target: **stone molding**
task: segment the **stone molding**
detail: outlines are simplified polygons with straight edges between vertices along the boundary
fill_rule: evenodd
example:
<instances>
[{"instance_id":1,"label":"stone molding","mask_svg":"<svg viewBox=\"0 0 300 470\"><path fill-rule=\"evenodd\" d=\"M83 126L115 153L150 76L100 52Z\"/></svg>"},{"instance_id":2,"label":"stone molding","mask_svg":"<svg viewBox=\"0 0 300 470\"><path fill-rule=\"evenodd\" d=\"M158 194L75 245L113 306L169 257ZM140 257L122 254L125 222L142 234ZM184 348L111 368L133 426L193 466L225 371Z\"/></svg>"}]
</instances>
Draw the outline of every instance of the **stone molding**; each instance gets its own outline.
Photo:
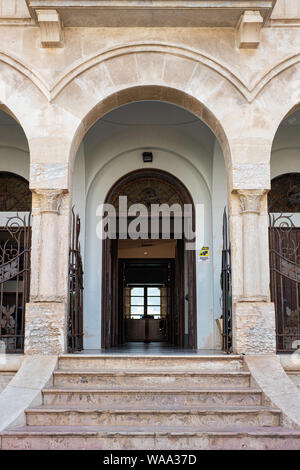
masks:
<instances>
[{"instance_id":1,"label":"stone molding","mask_svg":"<svg viewBox=\"0 0 300 470\"><path fill-rule=\"evenodd\" d=\"M54 82L48 82L36 68L31 64L24 62L22 58L14 54L10 51L0 50L0 61L6 64L16 70L34 84L50 103L60 94L63 89L71 84L75 78L99 64L110 60L117 56L139 53L159 52L193 60L200 65L207 67L214 71L220 76L233 85L241 94L247 102L252 103L260 92L275 78L286 70L297 65L300 61L300 54L295 54L289 57L282 59L261 76L251 85L231 70L226 63L222 63L215 58L201 51L177 44L158 42L138 42L122 45L118 45L113 48L105 49L100 52L76 61L68 67L58 77Z\"/></svg>"},{"instance_id":2,"label":"stone molding","mask_svg":"<svg viewBox=\"0 0 300 470\"><path fill-rule=\"evenodd\" d=\"M65 194L65 190L61 190L35 189L34 192L38 195L40 199L40 203L39 212L40 214L45 213L54 213L59 214L60 207L61 207L63 195Z\"/></svg>"},{"instance_id":3,"label":"stone molding","mask_svg":"<svg viewBox=\"0 0 300 470\"><path fill-rule=\"evenodd\" d=\"M30 302L33 303L39 303L43 302L44 303L48 302L53 303L62 303L66 301L66 296L60 295L51 295L53 296L45 295L31 295L30 298Z\"/></svg>"},{"instance_id":4,"label":"stone molding","mask_svg":"<svg viewBox=\"0 0 300 470\"><path fill-rule=\"evenodd\" d=\"M237 190L237 194L239 195L240 203L240 213L242 214L249 213L260 214L261 210L261 200L263 196L267 191L268 190Z\"/></svg>"},{"instance_id":5,"label":"stone molding","mask_svg":"<svg viewBox=\"0 0 300 470\"><path fill-rule=\"evenodd\" d=\"M233 301L234 303L243 302L270 302L270 296L262 295L251 296L243 295L239 295L237 296L233 296Z\"/></svg>"}]
</instances>

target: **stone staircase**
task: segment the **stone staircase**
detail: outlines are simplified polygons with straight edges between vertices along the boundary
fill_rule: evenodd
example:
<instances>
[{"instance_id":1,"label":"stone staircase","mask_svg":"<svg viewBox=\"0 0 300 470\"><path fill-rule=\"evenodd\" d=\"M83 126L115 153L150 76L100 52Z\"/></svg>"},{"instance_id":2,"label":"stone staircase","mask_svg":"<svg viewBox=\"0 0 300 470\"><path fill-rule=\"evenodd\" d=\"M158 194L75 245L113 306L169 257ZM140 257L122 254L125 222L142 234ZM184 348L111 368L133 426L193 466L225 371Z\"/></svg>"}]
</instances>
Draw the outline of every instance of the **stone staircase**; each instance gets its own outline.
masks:
<instances>
[{"instance_id":1,"label":"stone staircase","mask_svg":"<svg viewBox=\"0 0 300 470\"><path fill-rule=\"evenodd\" d=\"M26 410L26 425L2 432L2 449L170 449L300 449L300 432L282 427L280 410L272 408L260 390L253 383L249 372L245 369L242 357L232 355L206 356L194 355L185 356L64 355L59 358L59 366L53 375L53 387L43 390L43 405Z\"/></svg>"}]
</instances>

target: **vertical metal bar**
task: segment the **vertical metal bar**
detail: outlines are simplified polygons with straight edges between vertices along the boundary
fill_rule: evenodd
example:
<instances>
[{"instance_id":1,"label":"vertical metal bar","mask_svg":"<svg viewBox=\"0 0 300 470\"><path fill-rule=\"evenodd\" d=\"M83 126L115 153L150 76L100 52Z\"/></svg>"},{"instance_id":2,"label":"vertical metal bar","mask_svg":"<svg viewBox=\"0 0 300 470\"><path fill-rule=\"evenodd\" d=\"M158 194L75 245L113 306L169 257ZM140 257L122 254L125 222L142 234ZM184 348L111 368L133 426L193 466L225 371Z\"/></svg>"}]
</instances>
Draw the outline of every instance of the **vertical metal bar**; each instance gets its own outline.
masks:
<instances>
[{"instance_id":1,"label":"vertical metal bar","mask_svg":"<svg viewBox=\"0 0 300 470\"><path fill-rule=\"evenodd\" d=\"M222 313L223 327L222 342L223 350L229 353L232 349L232 316L231 293L231 257L230 250L229 233L227 213L225 207L223 215L223 239L222 262L221 280L222 294Z\"/></svg>"},{"instance_id":2,"label":"vertical metal bar","mask_svg":"<svg viewBox=\"0 0 300 470\"><path fill-rule=\"evenodd\" d=\"M68 327L68 348L69 352L79 351L83 349L83 271L79 238L80 234L80 219L78 215L75 216L74 209L72 207L72 222L71 227L72 229L71 234L69 258L69 304Z\"/></svg>"}]
</instances>

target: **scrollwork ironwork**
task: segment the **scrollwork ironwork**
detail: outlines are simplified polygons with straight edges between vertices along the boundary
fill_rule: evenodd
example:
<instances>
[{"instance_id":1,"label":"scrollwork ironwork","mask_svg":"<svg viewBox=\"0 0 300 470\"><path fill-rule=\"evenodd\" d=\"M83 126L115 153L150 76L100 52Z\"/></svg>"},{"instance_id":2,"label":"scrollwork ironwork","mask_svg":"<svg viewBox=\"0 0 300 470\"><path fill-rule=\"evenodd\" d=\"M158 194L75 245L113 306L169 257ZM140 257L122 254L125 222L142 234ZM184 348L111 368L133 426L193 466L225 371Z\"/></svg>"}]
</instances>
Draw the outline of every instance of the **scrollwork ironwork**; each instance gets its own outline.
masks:
<instances>
[{"instance_id":1,"label":"scrollwork ironwork","mask_svg":"<svg viewBox=\"0 0 300 470\"><path fill-rule=\"evenodd\" d=\"M277 349L281 352L293 350L293 346L300 338L300 229L296 227L292 218L294 214L279 213L281 214L269 214L270 220L269 240L270 244L270 266L271 288L271 300L275 303L276 323Z\"/></svg>"},{"instance_id":2,"label":"scrollwork ironwork","mask_svg":"<svg viewBox=\"0 0 300 470\"><path fill-rule=\"evenodd\" d=\"M15 352L23 350L24 342L24 334L25 312L26 304L29 300L30 278L30 263L31 241L30 214L25 215L22 219L18 214L8 218L5 227L0 229L1 234L0 245L0 340L4 341L7 352Z\"/></svg>"}]
</instances>

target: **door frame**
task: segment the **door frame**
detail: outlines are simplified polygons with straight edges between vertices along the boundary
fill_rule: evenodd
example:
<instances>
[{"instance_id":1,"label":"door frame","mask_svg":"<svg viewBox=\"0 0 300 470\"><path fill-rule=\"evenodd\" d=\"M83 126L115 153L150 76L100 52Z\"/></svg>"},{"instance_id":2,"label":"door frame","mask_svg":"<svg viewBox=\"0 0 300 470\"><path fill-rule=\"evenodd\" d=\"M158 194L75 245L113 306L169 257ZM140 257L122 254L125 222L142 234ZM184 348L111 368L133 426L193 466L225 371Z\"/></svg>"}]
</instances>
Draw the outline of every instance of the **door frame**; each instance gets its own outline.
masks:
<instances>
[{"instance_id":1,"label":"door frame","mask_svg":"<svg viewBox=\"0 0 300 470\"><path fill-rule=\"evenodd\" d=\"M117 240L104 239L102 243L102 285L101 308L101 348L106 349L118 346L118 338L120 335L116 329L118 324L118 273ZM187 204L192 205L192 227L195 231L195 210L193 200L189 192L183 183L177 178L169 173L162 170L154 169L143 169L136 170L125 175L116 182L109 191L105 200L105 204L112 204L116 199L122 188L140 178L147 178L161 181L172 186L181 200L182 205ZM197 310L196 287L196 259L194 250L187 251L187 277L188 293L186 297L179 300L183 304L188 301L188 347L192 349L197 349ZM181 321L181 326L185 335L185 323ZM184 346L182 339L180 344ZM185 304L182 310L185 311Z\"/></svg>"}]
</instances>

